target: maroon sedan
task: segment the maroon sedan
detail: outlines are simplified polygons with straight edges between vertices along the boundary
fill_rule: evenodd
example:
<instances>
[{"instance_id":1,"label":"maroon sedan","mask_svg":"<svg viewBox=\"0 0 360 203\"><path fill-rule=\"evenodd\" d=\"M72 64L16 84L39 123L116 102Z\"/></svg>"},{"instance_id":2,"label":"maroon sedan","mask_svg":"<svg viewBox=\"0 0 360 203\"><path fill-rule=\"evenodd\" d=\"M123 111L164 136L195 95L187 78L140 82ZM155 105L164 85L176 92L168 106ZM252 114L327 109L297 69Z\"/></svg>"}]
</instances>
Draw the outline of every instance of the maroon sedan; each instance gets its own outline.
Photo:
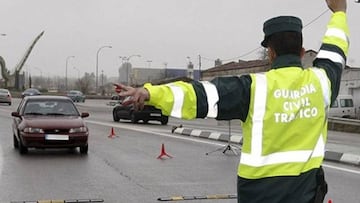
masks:
<instances>
[{"instance_id":1,"label":"maroon sedan","mask_svg":"<svg viewBox=\"0 0 360 203\"><path fill-rule=\"evenodd\" d=\"M87 154L88 150L88 138L89 134L88 129L83 119L84 118L89 116L88 112L80 114L73 102L70 98L63 96L33 96L31 97L25 97L19 105L16 112L12 112L13 120L12 128L13 130L13 142L15 148L19 149L20 154L24 154L28 152L28 148L71 148L80 147L80 154Z\"/></svg>"}]
</instances>

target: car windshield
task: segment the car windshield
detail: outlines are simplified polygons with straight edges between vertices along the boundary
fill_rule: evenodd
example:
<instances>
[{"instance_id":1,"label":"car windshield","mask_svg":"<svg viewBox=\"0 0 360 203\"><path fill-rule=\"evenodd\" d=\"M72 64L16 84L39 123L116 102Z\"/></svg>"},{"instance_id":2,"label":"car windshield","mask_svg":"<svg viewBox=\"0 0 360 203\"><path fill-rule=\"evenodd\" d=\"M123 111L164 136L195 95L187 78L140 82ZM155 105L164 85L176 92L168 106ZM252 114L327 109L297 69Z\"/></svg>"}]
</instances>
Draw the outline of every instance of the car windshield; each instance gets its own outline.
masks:
<instances>
[{"instance_id":1,"label":"car windshield","mask_svg":"<svg viewBox=\"0 0 360 203\"><path fill-rule=\"evenodd\" d=\"M7 94L9 92L7 90L1 89L0 88L0 93L4 93Z\"/></svg>"},{"instance_id":2,"label":"car windshield","mask_svg":"<svg viewBox=\"0 0 360 203\"><path fill-rule=\"evenodd\" d=\"M69 101L63 100L45 101L33 100L35 101L30 101L26 103L26 105L24 109L24 115L55 115L74 116L79 116L79 114L74 105Z\"/></svg>"}]
</instances>

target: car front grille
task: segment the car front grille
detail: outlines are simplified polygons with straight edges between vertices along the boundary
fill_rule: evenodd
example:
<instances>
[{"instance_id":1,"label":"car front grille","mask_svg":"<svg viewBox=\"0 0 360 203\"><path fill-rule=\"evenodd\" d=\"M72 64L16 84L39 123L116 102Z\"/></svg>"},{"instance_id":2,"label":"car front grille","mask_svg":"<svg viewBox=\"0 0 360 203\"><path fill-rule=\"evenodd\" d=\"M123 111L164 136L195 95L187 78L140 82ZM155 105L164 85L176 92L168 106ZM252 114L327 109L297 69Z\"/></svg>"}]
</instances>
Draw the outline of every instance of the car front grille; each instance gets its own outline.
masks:
<instances>
[{"instance_id":1,"label":"car front grille","mask_svg":"<svg viewBox=\"0 0 360 203\"><path fill-rule=\"evenodd\" d=\"M69 129L47 129L43 131L45 132L43 133L48 134L62 134L67 133L65 134L69 133Z\"/></svg>"}]
</instances>

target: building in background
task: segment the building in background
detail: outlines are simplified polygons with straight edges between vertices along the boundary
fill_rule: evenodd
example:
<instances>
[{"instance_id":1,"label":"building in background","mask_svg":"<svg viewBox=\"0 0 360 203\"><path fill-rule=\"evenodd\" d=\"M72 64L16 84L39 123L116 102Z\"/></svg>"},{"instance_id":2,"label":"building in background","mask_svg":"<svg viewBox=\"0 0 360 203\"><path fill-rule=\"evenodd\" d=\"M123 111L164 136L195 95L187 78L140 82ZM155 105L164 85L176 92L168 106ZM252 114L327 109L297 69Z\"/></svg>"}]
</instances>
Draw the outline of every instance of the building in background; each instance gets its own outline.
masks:
<instances>
[{"instance_id":1,"label":"building in background","mask_svg":"<svg viewBox=\"0 0 360 203\"><path fill-rule=\"evenodd\" d=\"M196 80L200 80L200 71L192 68L178 68L174 67L158 68L150 68L134 67L129 63L124 63L119 69L118 83L129 84L133 86L140 86L147 82L156 83L161 83L161 81L173 80L176 78L188 78Z\"/></svg>"}]
</instances>

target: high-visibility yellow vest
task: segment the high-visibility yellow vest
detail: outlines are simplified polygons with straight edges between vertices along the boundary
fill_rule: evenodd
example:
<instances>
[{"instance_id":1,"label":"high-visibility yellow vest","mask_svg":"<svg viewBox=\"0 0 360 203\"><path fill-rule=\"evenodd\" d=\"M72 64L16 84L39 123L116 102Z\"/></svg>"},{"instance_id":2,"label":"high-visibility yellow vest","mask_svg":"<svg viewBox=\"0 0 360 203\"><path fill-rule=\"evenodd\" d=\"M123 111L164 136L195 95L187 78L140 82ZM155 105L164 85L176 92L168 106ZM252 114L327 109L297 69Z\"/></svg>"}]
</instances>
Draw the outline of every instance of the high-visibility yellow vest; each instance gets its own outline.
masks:
<instances>
[{"instance_id":1,"label":"high-visibility yellow vest","mask_svg":"<svg viewBox=\"0 0 360 203\"><path fill-rule=\"evenodd\" d=\"M320 166L324 156L324 148L327 135L327 111L329 107L331 94L329 81L324 70L316 68L303 69L299 67L285 67L287 68L274 69L265 73L251 74L252 81L250 105L247 119L243 124L243 141L242 152L238 169L238 175L244 178L253 179L277 176L294 176Z\"/></svg>"}]
</instances>

